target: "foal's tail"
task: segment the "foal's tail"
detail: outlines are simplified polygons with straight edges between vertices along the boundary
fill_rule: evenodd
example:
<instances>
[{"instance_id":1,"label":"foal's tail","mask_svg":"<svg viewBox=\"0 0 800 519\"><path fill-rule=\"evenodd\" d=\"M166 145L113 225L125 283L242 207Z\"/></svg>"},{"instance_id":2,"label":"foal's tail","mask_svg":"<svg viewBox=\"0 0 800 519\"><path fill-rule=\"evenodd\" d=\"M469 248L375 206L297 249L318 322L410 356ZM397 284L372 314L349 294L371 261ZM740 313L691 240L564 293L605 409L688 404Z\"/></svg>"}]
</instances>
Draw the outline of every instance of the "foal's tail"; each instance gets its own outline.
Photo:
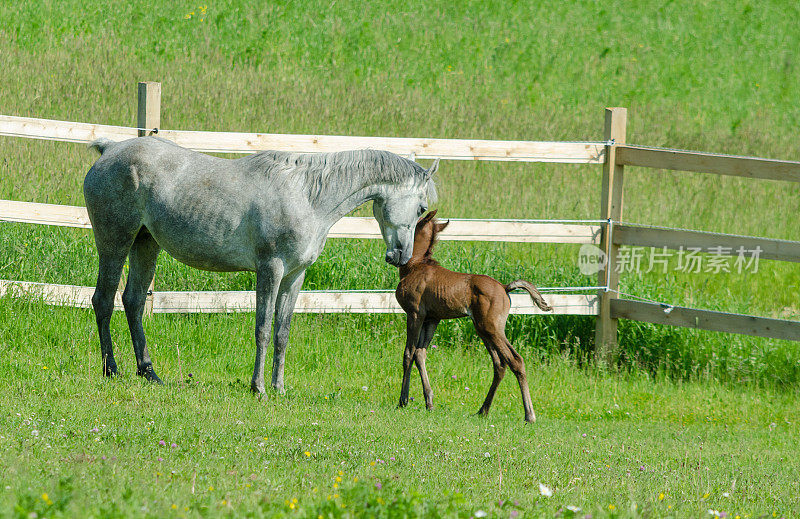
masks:
<instances>
[{"instance_id":1,"label":"foal's tail","mask_svg":"<svg viewBox=\"0 0 800 519\"><path fill-rule=\"evenodd\" d=\"M521 279L513 281L507 285L503 285L507 293L517 289L523 289L527 291L536 305L543 311L551 311L553 308L546 303L543 297L533 284Z\"/></svg>"}]
</instances>

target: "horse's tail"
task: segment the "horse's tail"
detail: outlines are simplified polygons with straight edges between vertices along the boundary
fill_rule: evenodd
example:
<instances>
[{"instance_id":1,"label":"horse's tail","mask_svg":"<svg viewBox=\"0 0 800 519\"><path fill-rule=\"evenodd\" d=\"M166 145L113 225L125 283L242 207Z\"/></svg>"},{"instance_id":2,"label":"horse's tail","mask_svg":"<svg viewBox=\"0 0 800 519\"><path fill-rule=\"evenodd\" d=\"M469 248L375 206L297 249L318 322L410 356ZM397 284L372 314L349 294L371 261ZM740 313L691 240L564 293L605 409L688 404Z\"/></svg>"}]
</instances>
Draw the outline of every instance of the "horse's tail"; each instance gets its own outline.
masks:
<instances>
[{"instance_id":1,"label":"horse's tail","mask_svg":"<svg viewBox=\"0 0 800 519\"><path fill-rule=\"evenodd\" d=\"M543 297L534 285L524 280L518 279L506 285L503 285L507 293L517 289L523 289L527 291L536 305L543 311L551 311L552 307L547 304Z\"/></svg>"},{"instance_id":2,"label":"horse's tail","mask_svg":"<svg viewBox=\"0 0 800 519\"><path fill-rule=\"evenodd\" d=\"M102 155L106 149L110 145L115 144L115 142L107 138L99 138L90 143L88 147L93 150L97 151Z\"/></svg>"}]
</instances>

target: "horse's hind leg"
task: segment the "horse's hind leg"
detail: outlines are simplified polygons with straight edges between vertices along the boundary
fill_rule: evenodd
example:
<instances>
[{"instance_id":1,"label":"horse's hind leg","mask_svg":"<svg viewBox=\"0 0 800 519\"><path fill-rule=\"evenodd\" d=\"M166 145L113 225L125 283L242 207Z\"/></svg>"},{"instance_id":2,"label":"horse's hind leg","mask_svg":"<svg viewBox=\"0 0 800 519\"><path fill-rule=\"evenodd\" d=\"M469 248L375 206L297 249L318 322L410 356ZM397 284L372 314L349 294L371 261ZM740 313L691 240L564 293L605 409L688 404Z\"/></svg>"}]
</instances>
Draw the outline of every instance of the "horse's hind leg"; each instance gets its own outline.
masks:
<instances>
[{"instance_id":1,"label":"horse's hind leg","mask_svg":"<svg viewBox=\"0 0 800 519\"><path fill-rule=\"evenodd\" d=\"M147 296L147 292L155 272L157 257L160 251L160 247L147 229L143 227L139 232L130 250L129 259L129 273L127 283L122 298L128 323L137 363L137 375L145 377L149 381L161 383L161 381L153 369L147 346L142 324L142 316Z\"/></svg>"},{"instance_id":2,"label":"horse's hind leg","mask_svg":"<svg viewBox=\"0 0 800 519\"><path fill-rule=\"evenodd\" d=\"M103 367L103 374L110 377L117 374L117 367L114 357L113 344L110 332L110 322L114 308L114 301L125 260L128 251L126 247L113 253L105 252L99 254L99 267L96 288L92 298L92 303L95 313L99 336Z\"/></svg>"}]
</instances>

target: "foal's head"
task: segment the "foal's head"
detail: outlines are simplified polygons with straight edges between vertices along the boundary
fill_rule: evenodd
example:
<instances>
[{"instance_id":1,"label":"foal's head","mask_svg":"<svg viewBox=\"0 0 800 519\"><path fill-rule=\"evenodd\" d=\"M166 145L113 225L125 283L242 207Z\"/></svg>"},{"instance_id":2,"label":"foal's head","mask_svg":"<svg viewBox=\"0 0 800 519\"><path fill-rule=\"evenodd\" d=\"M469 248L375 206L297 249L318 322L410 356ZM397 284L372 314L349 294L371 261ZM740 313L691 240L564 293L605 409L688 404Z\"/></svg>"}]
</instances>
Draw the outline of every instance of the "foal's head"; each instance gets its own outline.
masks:
<instances>
[{"instance_id":1,"label":"foal's head","mask_svg":"<svg viewBox=\"0 0 800 519\"><path fill-rule=\"evenodd\" d=\"M420 218L416 225L414 237L413 258L414 260L432 261L432 251L436 243L438 234L449 225L449 221L442 223L434 218L438 211L434 210Z\"/></svg>"}]
</instances>

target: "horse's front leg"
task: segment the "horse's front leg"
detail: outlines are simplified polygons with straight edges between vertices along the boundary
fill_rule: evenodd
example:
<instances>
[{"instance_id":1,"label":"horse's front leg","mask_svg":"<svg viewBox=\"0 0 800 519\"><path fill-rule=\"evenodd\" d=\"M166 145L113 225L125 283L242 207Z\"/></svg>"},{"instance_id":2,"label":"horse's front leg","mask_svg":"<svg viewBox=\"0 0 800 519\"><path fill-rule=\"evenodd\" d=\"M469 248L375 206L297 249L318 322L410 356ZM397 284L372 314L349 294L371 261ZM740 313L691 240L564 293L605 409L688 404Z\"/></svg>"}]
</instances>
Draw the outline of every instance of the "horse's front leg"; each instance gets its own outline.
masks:
<instances>
[{"instance_id":1,"label":"horse's front leg","mask_svg":"<svg viewBox=\"0 0 800 519\"><path fill-rule=\"evenodd\" d=\"M409 396L410 378L410 372L414 361L416 348L423 321L418 314L407 313L407 339L403 359L403 378L399 403L399 407L403 407L407 405Z\"/></svg>"},{"instance_id":2,"label":"horse's front leg","mask_svg":"<svg viewBox=\"0 0 800 519\"><path fill-rule=\"evenodd\" d=\"M271 327L275 311L276 300L284 270L283 262L277 258L273 258L260 265L256 273L256 326L255 330L256 352L253 376L251 383L251 390L256 393L265 393L264 372L264 366L267 348L271 334Z\"/></svg>"},{"instance_id":3,"label":"horse's front leg","mask_svg":"<svg viewBox=\"0 0 800 519\"><path fill-rule=\"evenodd\" d=\"M305 269L283 279L278 292L275 319L274 346L272 381L272 387L279 392L284 393L284 365L290 330L291 320L299 292L302 286L305 275Z\"/></svg>"}]
</instances>

